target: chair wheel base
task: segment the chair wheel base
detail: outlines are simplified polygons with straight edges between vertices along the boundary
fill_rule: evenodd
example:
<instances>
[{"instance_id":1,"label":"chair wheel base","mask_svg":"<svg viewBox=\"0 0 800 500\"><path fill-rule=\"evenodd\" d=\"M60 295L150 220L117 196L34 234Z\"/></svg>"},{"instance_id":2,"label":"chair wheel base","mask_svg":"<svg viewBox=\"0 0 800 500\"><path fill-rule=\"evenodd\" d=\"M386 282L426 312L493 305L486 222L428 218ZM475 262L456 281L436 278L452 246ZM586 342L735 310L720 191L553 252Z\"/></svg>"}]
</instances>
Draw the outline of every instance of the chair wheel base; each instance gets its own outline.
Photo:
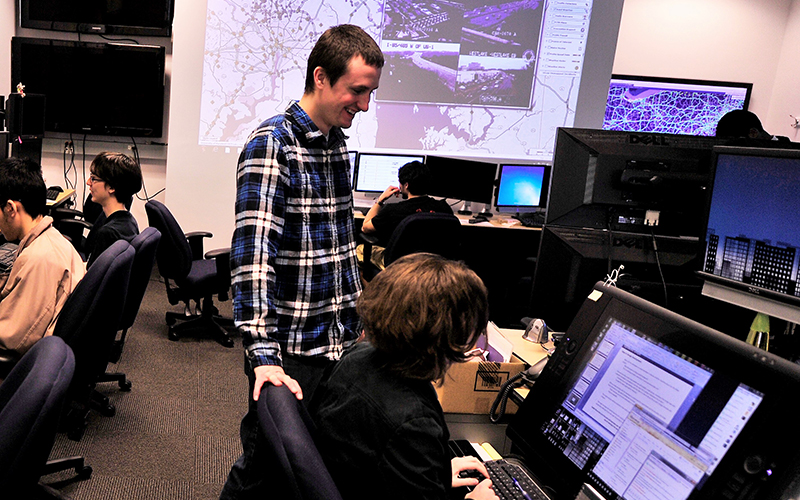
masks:
<instances>
[{"instance_id":1,"label":"chair wheel base","mask_svg":"<svg viewBox=\"0 0 800 500\"><path fill-rule=\"evenodd\" d=\"M86 465L82 467L75 467L75 471L77 475L77 479L81 480L85 480L90 479L93 472L93 467Z\"/></svg>"},{"instance_id":2,"label":"chair wheel base","mask_svg":"<svg viewBox=\"0 0 800 500\"><path fill-rule=\"evenodd\" d=\"M180 339L179 335L175 332L173 328L170 327L168 335L168 339L171 341L177 341Z\"/></svg>"},{"instance_id":3,"label":"chair wheel base","mask_svg":"<svg viewBox=\"0 0 800 500\"><path fill-rule=\"evenodd\" d=\"M130 381L126 380L120 380L118 383L120 390L126 392L130 392L132 387L132 383Z\"/></svg>"},{"instance_id":4,"label":"chair wheel base","mask_svg":"<svg viewBox=\"0 0 800 500\"><path fill-rule=\"evenodd\" d=\"M234 346L234 340L227 336L219 336L217 340L221 345L227 348L233 348Z\"/></svg>"},{"instance_id":5,"label":"chair wheel base","mask_svg":"<svg viewBox=\"0 0 800 500\"><path fill-rule=\"evenodd\" d=\"M112 417L116 414L116 410L115 406L109 403L108 405L102 406L99 407L98 410L101 415L108 417Z\"/></svg>"}]
</instances>

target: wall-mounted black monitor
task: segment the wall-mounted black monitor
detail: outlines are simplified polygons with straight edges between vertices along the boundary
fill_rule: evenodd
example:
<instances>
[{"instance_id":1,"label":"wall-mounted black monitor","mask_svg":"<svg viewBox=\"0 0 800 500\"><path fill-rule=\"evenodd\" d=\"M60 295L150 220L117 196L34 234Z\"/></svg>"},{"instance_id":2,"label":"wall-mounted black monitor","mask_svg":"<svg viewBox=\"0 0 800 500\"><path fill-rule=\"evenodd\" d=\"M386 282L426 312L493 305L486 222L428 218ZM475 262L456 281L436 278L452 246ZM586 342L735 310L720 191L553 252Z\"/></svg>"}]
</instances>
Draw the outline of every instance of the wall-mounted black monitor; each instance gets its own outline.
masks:
<instances>
[{"instance_id":1,"label":"wall-mounted black monitor","mask_svg":"<svg viewBox=\"0 0 800 500\"><path fill-rule=\"evenodd\" d=\"M408 163L414 161L424 162L424 155L410 155L386 153L359 153L356 161L354 190L358 192L381 193L387 188L398 184L398 169Z\"/></svg>"},{"instance_id":2,"label":"wall-mounted black monitor","mask_svg":"<svg viewBox=\"0 0 800 500\"><path fill-rule=\"evenodd\" d=\"M706 137L568 128L559 128L557 132L547 222L562 226L620 230L696 237L701 239L711 180L712 147L720 141L712 137ZM657 225L652 225L653 217L657 217Z\"/></svg>"},{"instance_id":3,"label":"wall-mounted black monitor","mask_svg":"<svg viewBox=\"0 0 800 500\"><path fill-rule=\"evenodd\" d=\"M45 130L55 132L124 136L161 137L164 111L164 87L165 47L111 43L107 44L15 37L12 40L11 88L22 82L25 86L25 92L46 95Z\"/></svg>"},{"instance_id":4,"label":"wall-mounted black monitor","mask_svg":"<svg viewBox=\"0 0 800 500\"><path fill-rule=\"evenodd\" d=\"M550 165L534 165L500 164L499 177L495 198L495 206L499 212L524 212L537 211L546 208L550 177Z\"/></svg>"},{"instance_id":5,"label":"wall-mounted black monitor","mask_svg":"<svg viewBox=\"0 0 800 500\"><path fill-rule=\"evenodd\" d=\"M714 136L719 119L727 112L738 109L747 110L752 89L752 83L745 83L622 75L612 75L609 90L603 125L602 129L611 130L709 136Z\"/></svg>"},{"instance_id":6,"label":"wall-mounted black monitor","mask_svg":"<svg viewBox=\"0 0 800 500\"><path fill-rule=\"evenodd\" d=\"M25 28L113 35L170 36L174 12L174 0L126 0L104 1L69 0L20 0L20 25Z\"/></svg>"},{"instance_id":7,"label":"wall-mounted black monitor","mask_svg":"<svg viewBox=\"0 0 800 500\"><path fill-rule=\"evenodd\" d=\"M705 280L704 294L795 323L800 323L800 279L798 266L800 256L800 150L718 147L714 149L715 163L713 189L707 221L706 246L700 274Z\"/></svg>"},{"instance_id":8,"label":"wall-mounted black monitor","mask_svg":"<svg viewBox=\"0 0 800 500\"><path fill-rule=\"evenodd\" d=\"M431 171L432 179L429 195L457 200L487 204L492 202L498 164L478 161L427 155L425 162Z\"/></svg>"}]
</instances>

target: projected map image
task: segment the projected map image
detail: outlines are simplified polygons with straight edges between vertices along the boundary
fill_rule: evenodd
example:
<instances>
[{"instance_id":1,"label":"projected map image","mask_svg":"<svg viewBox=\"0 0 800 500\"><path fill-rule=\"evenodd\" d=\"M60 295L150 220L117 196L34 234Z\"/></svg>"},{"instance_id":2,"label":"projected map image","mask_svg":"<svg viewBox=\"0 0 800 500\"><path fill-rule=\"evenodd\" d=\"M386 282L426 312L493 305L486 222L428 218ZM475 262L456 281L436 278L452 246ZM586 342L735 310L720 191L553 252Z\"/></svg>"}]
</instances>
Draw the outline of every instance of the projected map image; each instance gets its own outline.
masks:
<instances>
[{"instance_id":1,"label":"projected map image","mask_svg":"<svg viewBox=\"0 0 800 500\"><path fill-rule=\"evenodd\" d=\"M573 125L593 0L568 0L474 1L428 0L414 3L403 0L282 0L208 0L198 143L202 146L241 147L252 130L262 121L283 111L289 103L302 97L308 53L327 27L349 22L362 27L376 39L387 57L379 87L367 113L359 113L347 133L351 150L396 149L420 152L437 150L467 156L486 157L551 159L556 127Z\"/></svg>"},{"instance_id":2,"label":"projected map image","mask_svg":"<svg viewBox=\"0 0 800 500\"><path fill-rule=\"evenodd\" d=\"M676 90L660 88L617 86L612 84L609 91L603 129L612 130L666 133L690 135L714 136L719 119L728 111L744 108L744 91L738 92Z\"/></svg>"}]
</instances>

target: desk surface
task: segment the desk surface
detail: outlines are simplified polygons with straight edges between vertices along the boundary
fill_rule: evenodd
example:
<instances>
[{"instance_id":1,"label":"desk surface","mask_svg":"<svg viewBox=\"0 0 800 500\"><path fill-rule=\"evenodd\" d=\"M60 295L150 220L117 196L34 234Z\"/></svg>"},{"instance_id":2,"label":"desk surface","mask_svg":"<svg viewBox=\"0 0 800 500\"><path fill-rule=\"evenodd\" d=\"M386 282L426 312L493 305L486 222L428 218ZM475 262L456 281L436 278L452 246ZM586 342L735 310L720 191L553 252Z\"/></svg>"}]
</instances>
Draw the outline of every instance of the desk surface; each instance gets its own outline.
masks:
<instances>
[{"instance_id":1,"label":"desk surface","mask_svg":"<svg viewBox=\"0 0 800 500\"><path fill-rule=\"evenodd\" d=\"M541 344L535 343L525 340L522 336L525 330L519 329L515 329L499 328L500 333L513 344L513 352L517 357L528 365L531 366L547 356L548 352ZM552 348L552 343L547 345Z\"/></svg>"},{"instance_id":2,"label":"desk surface","mask_svg":"<svg viewBox=\"0 0 800 500\"><path fill-rule=\"evenodd\" d=\"M48 199L46 203L48 208L54 208L59 206L62 204L70 197L75 193L75 189L66 189L58 194L55 200Z\"/></svg>"},{"instance_id":3,"label":"desk surface","mask_svg":"<svg viewBox=\"0 0 800 500\"><path fill-rule=\"evenodd\" d=\"M463 226L485 227L489 227L513 229L539 231L541 231L542 227L525 227L519 220L512 218L510 215L502 214L493 215L487 222L469 223L472 216L457 214L455 214ZM355 219L364 219L365 216L359 209L364 207L355 207L354 215Z\"/></svg>"}]
</instances>

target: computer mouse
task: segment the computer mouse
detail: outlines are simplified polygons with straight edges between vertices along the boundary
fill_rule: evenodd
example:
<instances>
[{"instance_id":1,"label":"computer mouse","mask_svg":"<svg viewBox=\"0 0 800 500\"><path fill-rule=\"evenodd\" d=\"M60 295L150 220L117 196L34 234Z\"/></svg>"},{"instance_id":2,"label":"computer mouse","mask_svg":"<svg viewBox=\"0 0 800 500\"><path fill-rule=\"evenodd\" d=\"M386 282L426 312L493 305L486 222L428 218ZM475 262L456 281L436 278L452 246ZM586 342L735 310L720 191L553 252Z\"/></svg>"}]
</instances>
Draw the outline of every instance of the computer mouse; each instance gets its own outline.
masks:
<instances>
[{"instance_id":1,"label":"computer mouse","mask_svg":"<svg viewBox=\"0 0 800 500\"><path fill-rule=\"evenodd\" d=\"M488 222L488 218L484 216L477 215L470 218L468 223L473 224L481 222Z\"/></svg>"}]
</instances>

